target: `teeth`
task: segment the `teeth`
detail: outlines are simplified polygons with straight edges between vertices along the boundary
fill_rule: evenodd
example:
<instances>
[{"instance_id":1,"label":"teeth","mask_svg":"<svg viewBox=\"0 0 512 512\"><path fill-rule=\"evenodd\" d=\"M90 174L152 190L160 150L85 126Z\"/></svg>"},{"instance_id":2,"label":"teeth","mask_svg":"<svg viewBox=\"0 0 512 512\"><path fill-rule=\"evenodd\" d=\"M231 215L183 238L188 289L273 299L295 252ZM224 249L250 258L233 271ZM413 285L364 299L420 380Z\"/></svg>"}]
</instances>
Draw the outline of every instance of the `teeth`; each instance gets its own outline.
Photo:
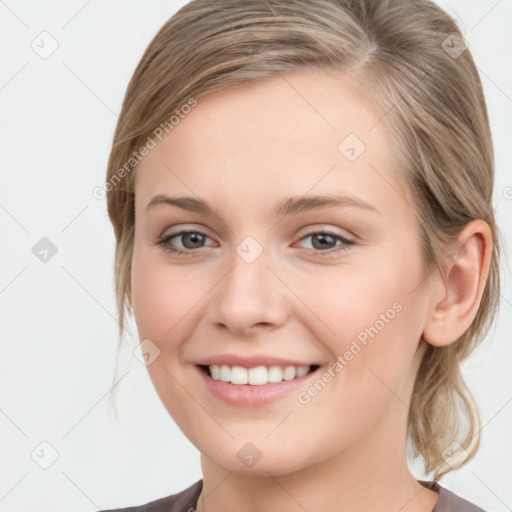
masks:
<instances>
[{"instance_id":1,"label":"teeth","mask_svg":"<svg viewBox=\"0 0 512 512\"><path fill-rule=\"evenodd\" d=\"M239 367L233 367L231 370L231 378L230 380L232 384L247 384L248 382L248 372L245 368Z\"/></svg>"},{"instance_id":2,"label":"teeth","mask_svg":"<svg viewBox=\"0 0 512 512\"><path fill-rule=\"evenodd\" d=\"M263 385L263 384L280 382L283 380L291 380L306 375L310 370L311 366L285 366L287 367L273 366L268 367L263 366L259 366L247 369L243 367L237 366L231 367L227 365L210 365L209 368L212 378L216 380L238 384Z\"/></svg>"},{"instance_id":3,"label":"teeth","mask_svg":"<svg viewBox=\"0 0 512 512\"><path fill-rule=\"evenodd\" d=\"M305 375L310 371L311 367L309 366L301 366L297 367L297 377L301 377Z\"/></svg>"},{"instance_id":4,"label":"teeth","mask_svg":"<svg viewBox=\"0 0 512 512\"><path fill-rule=\"evenodd\" d=\"M220 367L217 365L210 365L209 368L212 378L216 380L220 380Z\"/></svg>"},{"instance_id":5,"label":"teeth","mask_svg":"<svg viewBox=\"0 0 512 512\"><path fill-rule=\"evenodd\" d=\"M284 371L283 374L283 379L286 380L291 380L295 378L296 374L296 368L292 366L287 366Z\"/></svg>"},{"instance_id":6,"label":"teeth","mask_svg":"<svg viewBox=\"0 0 512 512\"><path fill-rule=\"evenodd\" d=\"M280 366L273 366L269 368L268 373L268 382L273 383L277 382L281 382L283 379L283 372Z\"/></svg>"},{"instance_id":7,"label":"teeth","mask_svg":"<svg viewBox=\"0 0 512 512\"><path fill-rule=\"evenodd\" d=\"M250 370L243 369L248 375L248 383L252 385L258 385L263 384L268 382L268 369L264 366L259 366L249 369ZM230 382L235 383L233 380ZM235 369L233 367L233 372Z\"/></svg>"}]
</instances>

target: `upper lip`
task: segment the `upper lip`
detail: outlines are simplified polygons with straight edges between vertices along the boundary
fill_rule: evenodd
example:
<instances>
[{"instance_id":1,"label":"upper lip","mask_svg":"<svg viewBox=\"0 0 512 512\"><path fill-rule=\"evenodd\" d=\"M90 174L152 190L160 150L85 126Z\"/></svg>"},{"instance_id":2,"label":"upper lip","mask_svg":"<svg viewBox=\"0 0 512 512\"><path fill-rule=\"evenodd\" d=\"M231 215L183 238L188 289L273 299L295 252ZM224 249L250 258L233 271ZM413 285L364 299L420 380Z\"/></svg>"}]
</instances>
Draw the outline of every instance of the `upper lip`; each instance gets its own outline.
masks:
<instances>
[{"instance_id":1,"label":"upper lip","mask_svg":"<svg viewBox=\"0 0 512 512\"><path fill-rule=\"evenodd\" d=\"M272 356L260 355L256 355L248 357L244 357L233 354L225 354L223 355L218 355L206 358L198 362L197 364L206 366L213 365L239 366L249 368L260 366L312 366L314 363L301 361L294 359L288 359Z\"/></svg>"}]
</instances>

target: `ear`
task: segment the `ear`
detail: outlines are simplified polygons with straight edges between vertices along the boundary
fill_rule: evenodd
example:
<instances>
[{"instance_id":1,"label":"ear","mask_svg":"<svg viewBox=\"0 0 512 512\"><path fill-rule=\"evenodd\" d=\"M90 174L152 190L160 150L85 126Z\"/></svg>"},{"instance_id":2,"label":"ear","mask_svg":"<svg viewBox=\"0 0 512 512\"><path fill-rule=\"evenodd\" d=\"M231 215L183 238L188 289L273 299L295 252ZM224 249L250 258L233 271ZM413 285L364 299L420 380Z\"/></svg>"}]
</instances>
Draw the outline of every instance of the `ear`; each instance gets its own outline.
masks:
<instances>
[{"instance_id":1,"label":"ear","mask_svg":"<svg viewBox=\"0 0 512 512\"><path fill-rule=\"evenodd\" d=\"M428 315L423 333L423 339L432 346L445 346L457 340L470 326L478 311L489 272L492 254L492 233L488 224L480 219L471 222L463 229L445 261L446 275L446 281L437 275L430 289L431 296L429 306Z\"/></svg>"}]
</instances>

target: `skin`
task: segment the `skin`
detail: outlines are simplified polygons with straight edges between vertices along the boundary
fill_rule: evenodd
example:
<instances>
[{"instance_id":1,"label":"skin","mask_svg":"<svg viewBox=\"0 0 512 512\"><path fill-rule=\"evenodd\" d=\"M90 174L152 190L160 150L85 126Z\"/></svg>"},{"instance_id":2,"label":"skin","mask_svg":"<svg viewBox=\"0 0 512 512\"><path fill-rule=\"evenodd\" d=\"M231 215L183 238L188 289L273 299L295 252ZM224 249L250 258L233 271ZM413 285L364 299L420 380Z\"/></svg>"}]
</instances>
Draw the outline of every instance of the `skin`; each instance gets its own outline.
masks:
<instances>
[{"instance_id":1,"label":"skin","mask_svg":"<svg viewBox=\"0 0 512 512\"><path fill-rule=\"evenodd\" d=\"M406 425L413 382L426 346L450 344L468 328L477 311L489 267L491 244L490 228L482 221L469 224L459 237L467 252L448 260L448 281L435 276L429 281L420 254L419 230L414 203L398 176L386 129L369 100L344 77L330 72L302 71L208 95L141 161L136 174L136 226L131 278L134 314L141 340L150 339L161 352L147 369L165 408L201 454L203 486L198 511L356 511L432 512L439 494L424 488L413 478L406 463ZM306 406L298 402L296 392L259 408L238 407L221 402L207 390L194 364L206 356L229 353L241 355L268 354L322 364L321 374L346 352L361 331L375 323L396 302L402 309ZM368 201L379 213L352 206L334 206L278 217L272 212L275 205L289 197L333 193L345 194ZM164 204L145 209L156 194L202 198L217 214L207 215ZM178 235L170 244L194 255L174 255L156 243L160 237L183 229L196 229L208 236L198 244ZM338 149L338 144L351 132L366 144L366 150L352 163ZM253 263L246 263L235 250L248 235L254 238L264 251ZM250 469L240 462L236 453L249 441L261 451L261 459ZM354 242L351 246L330 238L323 247L310 235L327 229Z\"/></svg>"}]
</instances>

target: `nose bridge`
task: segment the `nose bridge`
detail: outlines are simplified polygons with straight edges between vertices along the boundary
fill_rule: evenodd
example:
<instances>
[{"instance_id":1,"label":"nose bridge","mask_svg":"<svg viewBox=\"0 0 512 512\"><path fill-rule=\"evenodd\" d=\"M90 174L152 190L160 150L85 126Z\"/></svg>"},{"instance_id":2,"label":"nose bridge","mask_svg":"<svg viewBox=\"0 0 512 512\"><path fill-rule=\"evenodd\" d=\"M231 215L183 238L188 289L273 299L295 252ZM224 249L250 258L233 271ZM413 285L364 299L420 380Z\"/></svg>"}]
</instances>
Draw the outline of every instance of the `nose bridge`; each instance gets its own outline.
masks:
<instances>
[{"instance_id":1,"label":"nose bridge","mask_svg":"<svg viewBox=\"0 0 512 512\"><path fill-rule=\"evenodd\" d=\"M282 323L285 317L286 311L285 299L279 290L283 286L268 268L271 264L267 253L259 243L247 236L236 248L229 262L230 269L219 284L218 290L210 304L210 319L213 323L222 324L234 331L240 332L259 324L274 325Z\"/></svg>"}]
</instances>

